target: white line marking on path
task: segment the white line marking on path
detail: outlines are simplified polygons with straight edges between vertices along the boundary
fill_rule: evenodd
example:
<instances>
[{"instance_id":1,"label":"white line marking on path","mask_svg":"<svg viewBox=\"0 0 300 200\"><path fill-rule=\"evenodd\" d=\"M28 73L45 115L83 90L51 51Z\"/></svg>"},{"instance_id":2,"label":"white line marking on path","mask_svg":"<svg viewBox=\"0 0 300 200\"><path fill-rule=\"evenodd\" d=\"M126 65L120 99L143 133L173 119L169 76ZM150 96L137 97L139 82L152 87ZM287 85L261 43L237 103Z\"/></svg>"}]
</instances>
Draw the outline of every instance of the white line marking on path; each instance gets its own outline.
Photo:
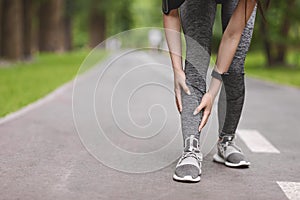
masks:
<instances>
[{"instance_id":1,"label":"white line marking on path","mask_svg":"<svg viewBox=\"0 0 300 200\"><path fill-rule=\"evenodd\" d=\"M265 137L256 130L238 130L237 133L238 135L252 152L259 153L280 153L280 151L273 146Z\"/></svg>"},{"instance_id":2,"label":"white line marking on path","mask_svg":"<svg viewBox=\"0 0 300 200\"><path fill-rule=\"evenodd\" d=\"M289 200L299 200L300 198L300 182L281 182L277 181L277 183L285 194Z\"/></svg>"}]
</instances>

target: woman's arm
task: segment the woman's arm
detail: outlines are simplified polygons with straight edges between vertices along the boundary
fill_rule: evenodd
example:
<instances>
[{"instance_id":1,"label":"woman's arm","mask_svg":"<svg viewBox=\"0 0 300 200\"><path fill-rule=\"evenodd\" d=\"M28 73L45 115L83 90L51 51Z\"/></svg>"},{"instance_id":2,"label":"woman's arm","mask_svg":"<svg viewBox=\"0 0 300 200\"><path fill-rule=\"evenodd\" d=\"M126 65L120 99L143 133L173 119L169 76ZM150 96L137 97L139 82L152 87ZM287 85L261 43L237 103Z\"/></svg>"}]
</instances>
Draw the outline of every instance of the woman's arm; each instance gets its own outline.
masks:
<instances>
[{"instance_id":1,"label":"woman's arm","mask_svg":"<svg viewBox=\"0 0 300 200\"><path fill-rule=\"evenodd\" d=\"M217 73L222 74L228 71L231 64L241 38L244 29L256 5L256 0L240 0L234 12L224 33L219 47L216 65L214 69ZM221 81L213 77L212 78L208 92L204 95L200 104L194 111L194 115L198 114L202 110L204 109L203 113L203 117L201 123L199 127L199 132L204 127L207 122L209 115L210 115L214 100L218 93L221 85Z\"/></svg>"},{"instance_id":2,"label":"woman's arm","mask_svg":"<svg viewBox=\"0 0 300 200\"><path fill-rule=\"evenodd\" d=\"M180 35L181 27L180 20L179 16L178 9L174 9L173 11L172 9L168 15L164 14L163 17L164 26L165 30L166 38L172 63L174 70L182 70L182 53L181 34Z\"/></svg>"},{"instance_id":3,"label":"woman's arm","mask_svg":"<svg viewBox=\"0 0 300 200\"><path fill-rule=\"evenodd\" d=\"M222 74L228 71L229 68L231 64L239 43L241 38L242 34L247 22L251 16L252 13L256 5L256 0L240 0L236 8L222 37L222 39L219 48L216 64L216 71Z\"/></svg>"},{"instance_id":4,"label":"woman's arm","mask_svg":"<svg viewBox=\"0 0 300 200\"><path fill-rule=\"evenodd\" d=\"M188 94L190 95L190 92L185 82L185 74L183 70L182 63L182 54L181 33L180 34L181 27L180 20L179 16L178 9L172 9L168 15L164 14L163 17L165 32L168 46L173 68L174 76L174 88L176 100L176 102L179 112L182 112L181 92L181 88Z\"/></svg>"}]
</instances>

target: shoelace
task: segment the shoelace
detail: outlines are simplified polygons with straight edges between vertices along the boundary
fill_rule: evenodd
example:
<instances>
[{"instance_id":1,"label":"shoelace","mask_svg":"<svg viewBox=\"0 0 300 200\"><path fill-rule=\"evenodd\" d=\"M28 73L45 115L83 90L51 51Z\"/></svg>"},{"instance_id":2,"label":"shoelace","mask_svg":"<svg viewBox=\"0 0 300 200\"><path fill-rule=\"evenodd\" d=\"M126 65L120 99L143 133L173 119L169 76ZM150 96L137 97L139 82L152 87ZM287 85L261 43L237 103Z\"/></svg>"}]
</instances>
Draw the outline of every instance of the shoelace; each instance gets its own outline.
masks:
<instances>
[{"instance_id":1,"label":"shoelace","mask_svg":"<svg viewBox=\"0 0 300 200\"><path fill-rule=\"evenodd\" d=\"M201 163L203 159L201 154L199 153L201 155L197 155L197 153L193 151L189 152L184 152L184 153L180 159L179 163L183 162L181 161L188 157L192 157L198 160L199 163Z\"/></svg>"},{"instance_id":2,"label":"shoelace","mask_svg":"<svg viewBox=\"0 0 300 200\"><path fill-rule=\"evenodd\" d=\"M226 141L225 143L221 143L225 150L226 150L227 147L230 146L234 148L238 151L241 152L240 146L239 148L233 141Z\"/></svg>"}]
</instances>

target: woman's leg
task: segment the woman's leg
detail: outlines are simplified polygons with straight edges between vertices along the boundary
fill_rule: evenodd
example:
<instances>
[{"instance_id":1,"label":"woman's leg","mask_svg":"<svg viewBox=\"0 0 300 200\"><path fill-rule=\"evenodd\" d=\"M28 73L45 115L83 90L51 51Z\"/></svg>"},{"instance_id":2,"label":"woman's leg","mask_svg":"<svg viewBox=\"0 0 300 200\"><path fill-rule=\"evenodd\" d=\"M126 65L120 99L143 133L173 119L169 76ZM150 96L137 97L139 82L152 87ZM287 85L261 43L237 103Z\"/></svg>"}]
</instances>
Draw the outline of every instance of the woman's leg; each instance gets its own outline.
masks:
<instances>
[{"instance_id":1,"label":"woman's leg","mask_svg":"<svg viewBox=\"0 0 300 200\"><path fill-rule=\"evenodd\" d=\"M244 74L244 64L245 60L251 41L254 25L256 13L256 9L255 9L245 28L243 33L237 50L227 75L222 75L223 81L223 85L220 93L218 105L219 131L220 136L228 135L234 137L240 118L244 102L245 91ZM232 14L239 0L229 0L227 1L223 1L222 8L222 19L223 31L225 30Z\"/></svg>"},{"instance_id":2,"label":"woman's leg","mask_svg":"<svg viewBox=\"0 0 300 200\"><path fill-rule=\"evenodd\" d=\"M218 109L219 119L219 136L220 138L217 144L218 152L213 156L214 161L222 163L230 167L247 167L251 164L245 157L241 150L233 141L240 118L244 102L245 91L244 74L244 64L246 55L250 45L256 13L256 8L252 14L244 30L238 47L230 67L228 73L222 74L223 85L221 90ZM223 30L225 30L232 14L239 0L223 1L222 8L222 14Z\"/></svg>"},{"instance_id":3,"label":"woman's leg","mask_svg":"<svg viewBox=\"0 0 300 200\"><path fill-rule=\"evenodd\" d=\"M200 103L202 98L206 91L206 78L207 70L209 65L211 44L212 30L215 16L216 4L214 0L187 0L182 5L180 9L181 24L185 35L187 52L186 53L185 69L184 69L186 77L186 83L192 95L188 95L184 92L181 93L182 97L182 104L181 121L184 144L184 151L176 166L173 178L179 181L186 181L197 182L200 180L202 155L199 148L199 140L200 134L198 130L201 118L199 114L194 116L193 113L196 108Z\"/></svg>"},{"instance_id":4,"label":"woman's leg","mask_svg":"<svg viewBox=\"0 0 300 200\"><path fill-rule=\"evenodd\" d=\"M183 138L184 140L193 134L199 141L200 134L198 130L199 124L201 120L201 116L199 115L194 116L193 113L196 107L200 104L202 97L206 91L206 77L210 59L211 43L213 23L214 23L216 8L216 2L212 0L186 0L184 4L181 6L180 11L181 21L186 40L186 50L187 48L185 66L186 82L191 92L191 96L182 92L182 107L181 119Z\"/></svg>"}]
</instances>

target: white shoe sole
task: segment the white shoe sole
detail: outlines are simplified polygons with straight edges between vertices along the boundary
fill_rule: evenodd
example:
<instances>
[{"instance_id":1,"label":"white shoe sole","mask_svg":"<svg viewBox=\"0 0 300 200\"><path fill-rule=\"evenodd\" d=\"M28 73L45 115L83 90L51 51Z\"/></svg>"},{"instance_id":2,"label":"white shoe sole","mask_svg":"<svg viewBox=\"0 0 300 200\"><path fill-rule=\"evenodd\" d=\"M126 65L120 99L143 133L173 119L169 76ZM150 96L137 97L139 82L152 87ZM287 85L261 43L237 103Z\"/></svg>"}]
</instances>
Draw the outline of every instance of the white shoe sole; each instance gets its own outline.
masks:
<instances>
[{"instance_id":1,"label":"white shoe sole","mask_svg":"<svg viewBox=\"0 0 300 200\"><path fill-rule=\"evenodd\" d=\"M198 177L194 178L191 176L178 177L175 173L173 176L173 178L174 180L182 182L199 182L201 180L200 175Z\"/></svg>"},{"instance_id":2,"label":"white shoe sole","mask_svg":"<svg viewBox=\"0 0 300 200\"><path fill-rule=\"evenodd\" d=\"M216 153L213 157L213 159L215 162L222 163L229 167L248 167L250 166L250 162L246 161L241 161L238 163L233 163L226 161Z\"/></svg>"}]
</instances>

